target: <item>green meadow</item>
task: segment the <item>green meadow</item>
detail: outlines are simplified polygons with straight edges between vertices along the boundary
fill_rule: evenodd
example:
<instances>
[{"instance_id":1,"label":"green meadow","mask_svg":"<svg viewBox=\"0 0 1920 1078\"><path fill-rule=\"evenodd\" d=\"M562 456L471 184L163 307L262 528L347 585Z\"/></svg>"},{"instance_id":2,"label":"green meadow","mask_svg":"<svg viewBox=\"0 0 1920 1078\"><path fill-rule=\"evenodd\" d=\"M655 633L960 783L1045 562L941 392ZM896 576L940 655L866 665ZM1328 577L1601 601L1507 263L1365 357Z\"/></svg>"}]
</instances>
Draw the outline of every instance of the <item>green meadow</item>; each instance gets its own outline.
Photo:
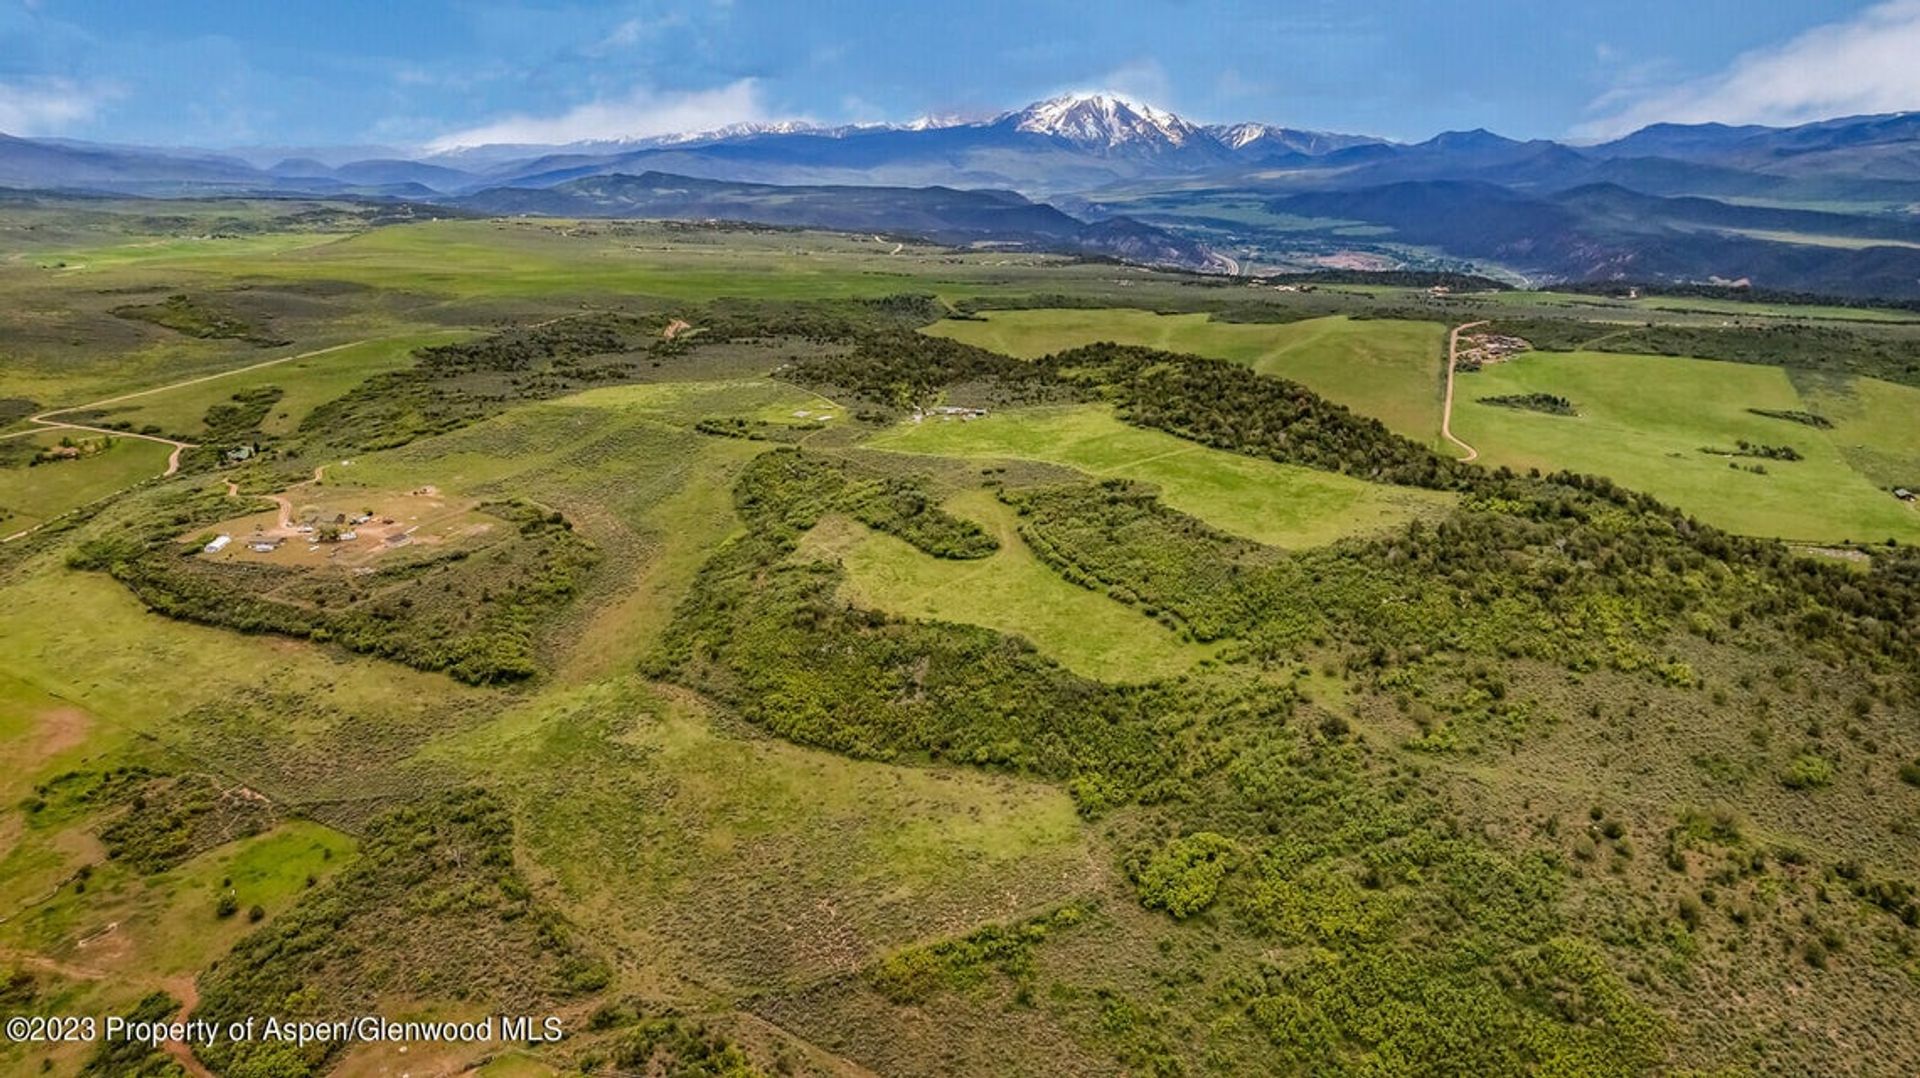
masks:
<instances>
[{"instance_id":1,"label":"green meadow","mask_svg":"<svg viewBox=\"0 0 1920 1078\"><path fill-rule=\"evenodd\" d=\"M51 273L82 288L93 278L115 275L133 279L299 281L317 280L444 297L508 299L571 296L643 295L686 300L731 296L799 299L881 295L932 286L940 291L979 292L1063 261L1053 256L953 255L942 249L915 245L893 256L893 244L828 233L758 230L697 234L670 226L541 220L446 220L383 228L342 236L302 236L213 242L175 240L36 255L39 264L68 263ZM1098 272L1067 266L1068 278Z\"/></svg>"},{"instance_id":2,"label":"green meadow","mask_svg":"<svg viewBox=\"0 0 1920 1078\"><path fill-rule=\"evenodd\" d=\"M1123 424L1103 405L1021 408L965 423L935 418L902 424L875 436L868 444L885 450L973 459L1023 459L1062 465L1097 477L1132 479L1154 484L1168 504L1231 533L1274 546L1295 548L1317 546L1349 536L1388 529L1413 519L1443 513L1452 500L1444 494L1374 484L1350 477L1218 451L1170 435Z\"/></svg>"},{"instance_id":3,"label":"green meadow","mask_svg":"<svg viewBox=\"0 0 1920 1078\"><path fill-rule=\"evenodd\" d=\"M1920 388L1865 378L1796 378L1795 384L1808 408L1835 423L1827 435L1854 469L1882 488L1905 487L1920 491Z\"/></svg>"},{"instance_id":4,"label":"green meadow","mask_svg":"<svg viewBox=\"0 0 1920 1078\"><path fill-rule=\"evenodd\" d=\"M1270 460L1300 444L1246 435L1235 453L1126 423L1104 399L1123 384L1025 383L1026 363L955 358L926 332L1025 358L1108 339L1217 358L1302 384L1429 446L1437 443L1445 327L1501 311L1589 321L1691 318L1695 330L1753 312L1675 298L1684 311L1537 293L1437 297L1396 284L1290 293L1008 250L951 250L851 235L639 223L465 220L213 239L160 234L135 213L110 230L63 217L0 270L1 417L228 373L110 404L108 420L195 436L233 395L274 386L258 458L236 466L197 456L159 482L167 447L127 438L84 460L0 470L0 534L132 487L0 551L0 984L22 1009L122 1013L156 990L207 1007L239 971L261 975L261 1009L354 1006L395 1018L551 1009L570 1023L561 1045L360 1047L283 1071L204 1060L218 1074L800 1074L1815 1073L1840 1050L1911 1071L1920 768L1909 578L1920 515L1886 490L1920 481L1920 389L1826 372L1648 356L1538 352L1461 377L1453 422L1486 467L1418 459L1405 488ZM269 491L300 505L387 504L412 496L513 505L522 536L471 549L426 538L386 561L214 562L178 540L266 508ZM463 631L478 623L524 646L525 676L476 686L350 635L370 623ZM1369 424L1329 425L1291 392L1227 368L1242 402L1340 463L1414 452ZM1732 540L1529 469L1598 472L1728 529L1797 540L1873 542L1841 574L1770 544ZM303 425L314 410L411 365L424 344L454 345L392 426L356 404L332 430ZM937 373L930 392L1027 401L970 421L908 415L893 390L902 357ZM257 338L208 340L112 312L182 294L260 329ZM85 1047L0 1046L0 1073L120 1074ZM195 585L245 611L266 595L301 613L366 613L339 634L233 618ZM517 971L570 953L565 985L528 988ZM1567 398L1570 417L1482 403L1532 394ZM381 825L394 811L425 813L397 848ZM485 395L443 423L418 401ZM588 551L562 579L534 551ZM1840 309L1781 308L1835 333ZM1224 643L1197 644L1169 625L1222 627ZM1088 307L992 311L1058 294ZM985 315L920 326L944 302ZM668 317L696 323L684 341L659 339ZM1816 412L1830 429L1748 411Z\"/></svg>"},{"instance_id":5,"label":"green meadow","mask_svg":"<svg viewBox=\"0 0 1920 1078\"><path fill-rule=\"evenodd\" d=\"M291 357L279 362L280 356L263 357L257 368L144 394L102 408L104 419L131 424L135 430L151 425L188 439L204 434L204 418L208 409L228 401L236 394L271 386L284 393L268 412L260 427L263 434L290 436L314 407L339 397L372 376L412 365L416 348L455 341L470 335L462 330L394 335L308 352L284 348L279 351Z\"/></svg>"},{"instance_id":6,"label":"green meadow","mask_svg":"<svg viewBox=\"0 0 1920 1078\"><path fill-rule=\"evenodd\" d=\"M1168 314L1122 309L986 311L978 320L943 320L925 331L1025 359L1101 341L1209 356L1248 365L1261 373L1295 381L1360 413L1380 419L1396 432L1437 447L1447 331L1437 323L1333 316L1280 324L1221 323L1204 314Z\"/></svg>"},{"instance_id":7,"label":"green meadow","mask_svg":"<svg viewBox=\"0 0 1920 1078\"><path fill-rule=\"evenodd\" d=\"M539 872L593 932L632 956L622 987L645 995L761 991L853 970L877 948L894 947L976 917L1006 916L1074 894L1091 852L1069 799L1053 787L998 777L864 762L745 733L692 694L650 687L627 674L541 697L486 726L432 747L431 754L465 771L484 773L523 815L525 846Z\"/></svg>"},{"instance_id":8,"label":"green meadow","mask_svg":"<svg viewBox=\"0 0 1920 1078\"><path fill-rule=\"evenodd\" d=\"M1916 391L1860 379L1850 399L1858 399L1859 415L1830 431L1753 414L1748 409L1820 411L1833 397L1806 398L1780 368L1678 358L1577 352L1533 353L1459 377L1454 432L1478 449L1485 464L1519 469L1570 470L1609 476L1660 497L1718 526L1747 534L1806 541L1920 540L1920 513L1893 498L1877 479L1855 468L1843 446L1900 438L1899 406ZM1560 416L1484 404L1480 398L1542 393L1568 398L1578 415ZM1803 460L1779 460L1728 456L1742 440L1758 445L1791 447ZM1762 475L1741 466L1762 467Z\"/></svg>"},{"instance_id":9,"label":"green meadow","mask_svg":"<svg viewBox=\"0 0 1920 1078\"><path fill-rule=\"evenodd\" d=\"M8 439L1 447L21 454L58 447L63 438L96 442L110 437L110 446L80 458L29 465L25 459L0 461L0 535L9 535L38 526L61 514L164 473L172 447L155 441L72 430L49 429L44 432Z\"/></svg>"},{"instance_id":10,"label":"green meadow","mask_svg":"<svg viewBox=\"0 0 1920 1078\"><path fill-rule=\"evenodd\" d=\"M976 490L954 497L945 506L951 512L984 525L1000 544L999 551L981 560L957 561L934 558L893 537L872 531L846 518L834 518L810 533L798 556L837 557L849 574L843 593L858 605L912 618L970 623L1027 639L1049 657L1081 675L1109 682L1144 681L1183 673L1218 649L1179 640L1170 629L1101 593L1069 583L1038 560L1019 535L1014 512L988 492Z\"/></svg>"}]
</instances>

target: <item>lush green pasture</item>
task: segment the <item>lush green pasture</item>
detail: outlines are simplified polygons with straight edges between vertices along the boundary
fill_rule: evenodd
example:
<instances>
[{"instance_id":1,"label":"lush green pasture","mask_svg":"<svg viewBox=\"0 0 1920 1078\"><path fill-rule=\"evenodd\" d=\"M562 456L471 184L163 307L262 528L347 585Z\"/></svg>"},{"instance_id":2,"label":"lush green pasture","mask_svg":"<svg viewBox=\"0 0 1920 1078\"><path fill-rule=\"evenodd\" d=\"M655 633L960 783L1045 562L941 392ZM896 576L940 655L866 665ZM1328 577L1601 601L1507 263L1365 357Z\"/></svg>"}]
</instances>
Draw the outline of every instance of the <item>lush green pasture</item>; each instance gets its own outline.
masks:
<instances>
[{"instance_id":1,"label":"lush green pasture","mask_svg":"<svg viewBox=\"0 0 1920 1078\"><path fill-rule=\"evenodd\" d=\"M130 238L126 242L50 249L35 253L30 259L35 265L63 277L152 265L231 260L275 259L288 253L336 242L346 237L342 234L308 233L267 233L247 236Z\"/></svg>"},{"instance_id":2,"label":"lush green pasture","mask_svg":"<svg viewBox=\"0 0 1920 1078\"><path fill-rule=\"evenodd\" d=\"M266 915L285 909L307 886L308 878L321 879L348 860L355 846L349 837L309 821L289 821L267 832L216 848L167 871L147 877L112 863L93 874L85 891L63 891L52 900L33 906L30 914L6 924L0 938L16 946L82 965L107 977L123 977L135 981L145 977L175 978L192 974L219 958L250 926L247 910L258 905ZM241 913L223 918L216 913L219 898L231 892Z\"/></svg>"},{"instance_id":3,"label":"lush green pasture","mask_svg":"<svg viewBox=\"0 0 1920 1078\"><path fill-rule=\"evenodd\" d=\"M37 526L62 513L107 496L164 472L172 447L144 439L114 436L110 447L81 458L29 466L23 461L11 466L0 466L0 535L11 535ZM104 436L81 431L50 430L8 440L34 449L57 446L63 437L98 439Z\"/></svg>"},{"instance_id":4,"label":"lush green pasture","mask_svg":"<svg viewBox=\"0 0 1920 1078\"><path fill-rule=\"evenodd\" d=\"M803 390L766 380L710 381L614 386L521 406L461 430L388 451L357 456L348 461L322 461L326 485L373 489L403 489L431 484L453 493L485 496L511 491L548 503L595 500L588 513L639 511L687 477L689 459L713 452L714 460L757 453L765 444L691 434L690 427L701 418L768 413L782 415L821 404L819 398Z\"/></svg>"},{"instance_id":5,"label":"lush green pasture","mask_svg":"<svg viewBox=\"0 0 1920 1078\"><path fill-rule=\"evenodd\" d=\"M943 320L926 331L1008 354L1029 358L1103 340L1216 357L1248 365L1262 373L1296 381L1362 414L1378 418L1394 430L1423 443L1438 445L1446 329L1437 323L1381 319L1361 321L1339 316L1281 324L1244 324L1213 321L1205 314L1166 315L1130 309L1060 309L986 312L984 321Z\"/></svg>"},{"instance_id":6,"label":"lush green pasture","mask_svg":"<svg viewBox=\"0 0 1920 1078\"><path fill-rule=\"evenodd\" d=\"M1827 434L1850 464L1879 487L1905 487L1920 491L1920 388L1858 377L1837 379L1819 378L1795 379L1808 408L1836 424Z\"/></svg>"},{"instance_id":7,"label":"lush green pasture","mask_svg":"<svg viewBox=\"0 0 1920 1078\"><path fill-rule=\"evenodd\" d=\"M859 605L919 619L965 622L1024 637L1050 657L1082 675L1116 683L1178 675L1206 657L1215 649L1180 641L1167 627L1104 595L1069 583L1038 559L1019 536L1014 511L986 491L970 491L947 502L948 511L983 524L1001 542L1000 551L984 559L960 561L933 558L901 540L839 517L810 532L800 555L838 555L848 574L845 594Z\"/></svg>"},{"instance_id":8,"label":"lush green pasture","mask_svg":"<svg viewBox=\"0 0 1920 1078\"><path fill-rule=\"evenodd\" d=\"M1063 465L1097 476L1134 479L1156 484L1169 504L1234 534L1280 547L1307 547L1386 528L1442 510L1451 501L1446 495L1374 484L1344 476L1214 450L1164 433L1124 425L1101 405L1022 409L968 422L932 420L900 425L875 437L869 444L887 450L976 459L1027 459Z\"/></svg>"},{"instance_id":9,"label":"lush green pasture","mask_svg":"<svg viewBox=\"0 0 1920 1078\"><path fill-rule=\"evenodd\" d=\"M136 430L151 424L167 432L191 438L203 433L206 410L229 400L234 394L271 385L284 392L260 425L264 433L277 436L291 435L312 408L342 395L371 376L412 365L412 351L423 346L447 343L469 335L461 330L388 337L321 350L295 353L299 358L146 394L103 409L109 420L129 422Z\"/></svg>"},{"instance_id":10,"label":"lush green pasture","mask_svg":"<svg viewBox=\"0 0 1920 1078\"><path fill-rule=\"evenodd\" d=\"M153 616L122 586L105 575L51 567L9 584L0 595L0 645L11 676L86 711L98 725L156 736L163 745L209 763L275 797L297 802L324 796L328 782L379 784L378 768L360 776L350 773L366 761L341 757L336 768L309 754L338 748L332 738L373 739L362 748L399 764L397 745L487 708L490 697L439 675L421 673L375 659L351 657L330 647L270 637L250 636ZM275 727L300 733L283 744L260 735L261 728L201 727L200 710L263 689L273 694L251 702ZM271 684L262 684L261 670L272 669Z\"/></svg>"},{"instance_id":11,"label":"lush green pasture","mask_svg":"<svg viewBox=\"0 0 1920 1078\"><path fill-rule=\"evenodd\" d=\"M609 557L598 573L600 584L556 660L569 681L631 669L654 643L693 573L738 523L732 511L727 479L739 463L768 448L769 443L693 434L691 424L715 416L788 416L794 410L823 408L819 398L800 389L764 380L731 380L613 386L519 407L464 429L392 450L324 462L324 487L345 490L404 490L431 485L453 494L482 498L510 493L562 509Z\"/></svg>"},{"instance_id":12,"label":"lush green pasture","mask_svg":"<svg viewBox=\"0 0 1920 1078\"><path fill-rule=\"evenodd\" d=\"M1572 470L1603 475L1663 498L1713 524L1743 533L1803 540L1912 541L1920 537L1920 516L1852 467L1837 443L1848 435L1752 414L1746 409L1805 410L1810 407L1783 369L1699 360L1593 353L1531 353L1459 379L1453 430L1480 451L1488 466ZM1481 404L1480 397L1544 393L1568 397L1579 414L1570 418ZM1741 439L1759 445L1792 447L1805 458L1795 461L1731 457L1701 449L1733 450ZM1852 437L1870 437L1880 422L1895 422L1891 412L1881 421L1862 420ZM1762 466L1767 474L1755 474L1729 464Z\"/></svg>"},{"instance_id":13,"label":"lush green pasture","mask_svg":"<svg viewBox=\"0 0 1920 1078\"><path fill-rule=\"evenodd\" d=\"M1430 443L1437 429L1444 316L1547 309L1599 337L1627 323L1758 319L1526 293L1497 299L1371 286L1284 294L1031 255L904 249L866 237L618 223L456 221L232 242L80 232L1 263L0 395L65 406L353 340L353 347L132 399L116 418L190 433L237 391L283 389L262 421L286 455L143 487L86 524L0 547L0 982L45 1012L108 1014L159 988L213 1007L236 971L297 967L291 949L229 951L249 931L337 923L308 991L320 1009L372 983L364 1007L389 1017L489 1014L536 927L610 977L563 999L569 1042L498 1057L485 1073L1130 1073L1646 1073L1670 1067L1804 1073L1843 1057L1911 1061L1920 769L1910 651L1908 565L1890 552L1857 575L1826 574L1760 544L1723 544L1582 486L1444 471L1472 500L1276 463L1122 423L1107 404L1039 406L875 428L857 409L764 376L800 343L723 342L628 352L597 388L564 396L542 365L486 368L486 404L405 444L298 426L314 407L404 363L415 344L597 308L657 314L717 297L1040 296L1191 312L1270 303L1296 314L1431 312L1434 322L1325 318L1257 325L1117 309L998 312L934 330L1026 356L1106 338L1214 356L1305 383ZM180 535L267 504L224 494L229 477L249 495L288 486L295 505L369 502L430 486L460 503L516 498L554 512L598 557L527 631L534 674L482 689L325 644L202 626L148 610L95 553L158 521ZM1920 478L1920 389L1771 368L1641 356L1536 353L1462 377L1454 425L1489 464L1596 471L1732 528L1813 540L1915 538L1920 516L1877 488ZM194 339L110 312L182 292L246 319L286 348ZM334 1074L468 1072L489 1048L376 1046L344 1053ZM500 807L422 819L396 848L370 820L474 784ZM1345 441L1322 459L1367 463L1408 447L1297 422L1288 437ZM1284 393L1237 368L1209 363L1260 416ZM1490 407L1481 396L1567 396L1575 417ZM1149 612L1226 626L1223 646L1186 643ZM410 954L442 947L450 979L391 980ZM1146 483L1205 530L1140 493L1065 482L1069 471ZM141 862L183 818L205 822L175 860ZM452 618L486 615L497 594L447 587ZM1274 423L1233 429L1244 453L1272 451ZM44 1054L0 1046L0 1072L34 1072ZM1831 429L1751 414L1750 408L1819 413ZM760 1072L725 1064L722 1035L749 1049ZM1745 441L1804 459L1714 456ZM882 328L891 318L853 305L824 312ZM80 1073L84 1048L53 1052L52 1073ZM817 318L820 308L765 303L770 318ZM616 1043L652 1038L659 1051L614 1060ZM1018 532L1022 522L1060 561L1043 566ZM857 358L865 339L805 344ZM328 890L378 865L379 886ZM716 304L731 321L762 305Z\"/></svg>"},{"instance_id":14,"label":"lush green pasture","mask_svg":"<svg viewBox=\"0 0 1920 1078\"><path fill-rule=\"evenodd\" d=\"M1054 256L989 254L955 256L945 249L915 246L892 256L893 244L828 233L747 230L706 232L655 225L513 220L460 220L387 227L350 236L230 247L160 244L142 257L110 257L111 252L75 252L72 257L86 265L59 271L78 281L91 271L134 271L145 280L163 274L197 277L340 281L394 290L454 297L532 297L562 295L640 295L691 300L725 296L780 298L828 298L929 290L967 293L1032 276L1042 266L1064 270L1067 276L1112 275L1111 269L1065 266Z\"/></svg>"},{"instance_id":15,"label":"lush green pasture","mask_svg":"<svg viewBox=\"0 0 1920 1078\"><path fill-rule=\"evenodd\" d=\"M693 695L654 687L625 676L546 696L436 750L460 769L481 775L517 806L531 858L593 934L628 957L626 987L647 994L753 990L850 971L870 961L876 950L1071 896L1084 886L1091 854L1071 801L1057 788L970 772L880 765L733 731Z\"/></svg>"},{"instance_id":16,"label":"lush green pasture","mask_svg":"<svg viewBox=\"0 0 1920 1078\"><path fill-rule=\"evenodd\" d=\"M1760 320L1792 319L1847 322L1920 323L1920 315L1910 311L1832 305L1755 303L1701 296L1649 295L1634 299L1564 292L1515 290L1506 292L1475 293L1473 301L1494 306L1555 309L1599 320L1621 320L1657 313L1705 315Z\"/></svg>"}]
</instances>

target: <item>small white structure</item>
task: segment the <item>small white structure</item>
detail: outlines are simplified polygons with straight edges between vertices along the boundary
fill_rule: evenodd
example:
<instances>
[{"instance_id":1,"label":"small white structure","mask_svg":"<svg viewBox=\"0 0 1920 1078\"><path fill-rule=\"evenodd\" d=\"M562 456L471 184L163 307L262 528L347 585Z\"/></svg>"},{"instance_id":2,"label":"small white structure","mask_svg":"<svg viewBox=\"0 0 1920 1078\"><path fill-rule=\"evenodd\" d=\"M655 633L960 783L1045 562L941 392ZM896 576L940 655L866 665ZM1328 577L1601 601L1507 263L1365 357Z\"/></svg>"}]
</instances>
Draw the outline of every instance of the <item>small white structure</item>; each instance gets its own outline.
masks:
<instances>
[{"instance_id":1,"label":"small white structure","mask_svg":"<svg viewBox=\"0 0 1920 1078\"><path fill-rule=\"evenodd\" d=\"M232 537L227 534L221 534L203 547L203 554L217 554L226 548L232 542Z\"/></svg>"}]
</instances>

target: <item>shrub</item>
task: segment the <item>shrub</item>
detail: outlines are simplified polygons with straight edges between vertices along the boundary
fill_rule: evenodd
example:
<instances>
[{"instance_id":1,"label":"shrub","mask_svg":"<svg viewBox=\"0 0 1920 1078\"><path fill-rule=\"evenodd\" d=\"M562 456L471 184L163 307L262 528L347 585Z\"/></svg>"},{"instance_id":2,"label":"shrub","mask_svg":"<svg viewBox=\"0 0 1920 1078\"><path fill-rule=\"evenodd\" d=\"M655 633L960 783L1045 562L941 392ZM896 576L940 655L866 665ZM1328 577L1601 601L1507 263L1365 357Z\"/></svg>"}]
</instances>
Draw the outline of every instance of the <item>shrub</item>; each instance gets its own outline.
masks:
<instances>
[{"instance_id":1,"label":"shrub","mask_svg":"<svg viewBox=\"0 0 1920 1078\"><path fill-rule=\"evenodd\" d=\"M1831 763L1822 757L1807 752L1795 757L1780 780L1787 788L1797 790L1823 788L1830 785L1833 779L1833 768Z\"/></svg>"},{"instance_id":2,"label":"shrub","mask_svg":"<svg viewBox=\"0 0 1920 1078\"><path fill-rule=\"evenodd\" d=\"M1219 888L1235 859L1237 848L1232 841L1214 832L1199 832L1170 842L1154 855L1139 871L1135 880L1137 892L1143 905L1164 910L1176 918L1184 918L1203 911L1214 902Z\"/></svg>"}]
</instances>

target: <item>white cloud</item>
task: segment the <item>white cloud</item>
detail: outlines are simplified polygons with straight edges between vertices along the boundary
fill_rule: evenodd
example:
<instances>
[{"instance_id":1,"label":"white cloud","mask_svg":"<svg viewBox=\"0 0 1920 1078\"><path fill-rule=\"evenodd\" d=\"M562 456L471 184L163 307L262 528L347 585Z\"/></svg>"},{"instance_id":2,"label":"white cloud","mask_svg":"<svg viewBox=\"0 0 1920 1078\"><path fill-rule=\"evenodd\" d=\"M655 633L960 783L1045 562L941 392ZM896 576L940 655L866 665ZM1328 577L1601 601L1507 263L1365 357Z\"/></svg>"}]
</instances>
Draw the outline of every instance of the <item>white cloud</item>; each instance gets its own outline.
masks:
<instances>
[{"instance_id":1,"label":"white cloud","mask_svg":"<svg viewBox=\"0 0 1920 1078\"><path fill-rule=\"evenodd\" d=\"M638 43L647 27L644 21L637 18L632 18L624 21L615 27L603 41L603 45L612 48L626 48Z\"/></svg>"},{"instance_id":2,"label":"white cloud","mask_svg":"<svg viewBox=\"0 0 1920 1078\"><path fill-rule=\"evenodd\" d=\"M1920 4L1920 0L1886 0L1846 20L1815 27L1782 44L1744 53L1722 72L1662 88L1619 87L1593 102L1592 111L1604 114L1576 128L1576 135L1603 138L1624 134L1653 122L1717 122L1789 125L1838 116L1920 109Z\"/></svg>"},{"instance_id":3,"label":"white cloud","mask_svg":"<svg viewBox=\"0 0 1920 1078\"><path fill-rule=\"evenodd\" d=\"M1135 102L1164 106L1171 97L1171 82L1164 68L1155 59L1138 59L1124 64L1106 73L1099 81L1096 91L1114 93Z\"/></svg>"},{"instance_id":4,"label":"white cloud","mask_svg":"<svg viewBox=\"0 0 1920 1078\"><path fill-rule=\"evenodd\" d=\"M661 92L639 87L623 98L594 100L555 116L510 115L479 126L447 134L430 142L426 149L436 152L492 144L561 144L582 141L646 137L674 133L704 131L739 122L756 122L770 119L754 79L742 79L716 89L684 92Z\"/></svg>"},{"instance_id":5,"label":"white cloud","mask_svg":"<svg viewBox=\"0 0 1920 1078\"><path fill-rule=\"evenodd\" d=\"M110 88L82 85L67 79L55 78L36 78L15 82L0 82L0 132L22 136L56 134L92 118L100 106L114 95Z\"/></svg>"}]
</instances>

